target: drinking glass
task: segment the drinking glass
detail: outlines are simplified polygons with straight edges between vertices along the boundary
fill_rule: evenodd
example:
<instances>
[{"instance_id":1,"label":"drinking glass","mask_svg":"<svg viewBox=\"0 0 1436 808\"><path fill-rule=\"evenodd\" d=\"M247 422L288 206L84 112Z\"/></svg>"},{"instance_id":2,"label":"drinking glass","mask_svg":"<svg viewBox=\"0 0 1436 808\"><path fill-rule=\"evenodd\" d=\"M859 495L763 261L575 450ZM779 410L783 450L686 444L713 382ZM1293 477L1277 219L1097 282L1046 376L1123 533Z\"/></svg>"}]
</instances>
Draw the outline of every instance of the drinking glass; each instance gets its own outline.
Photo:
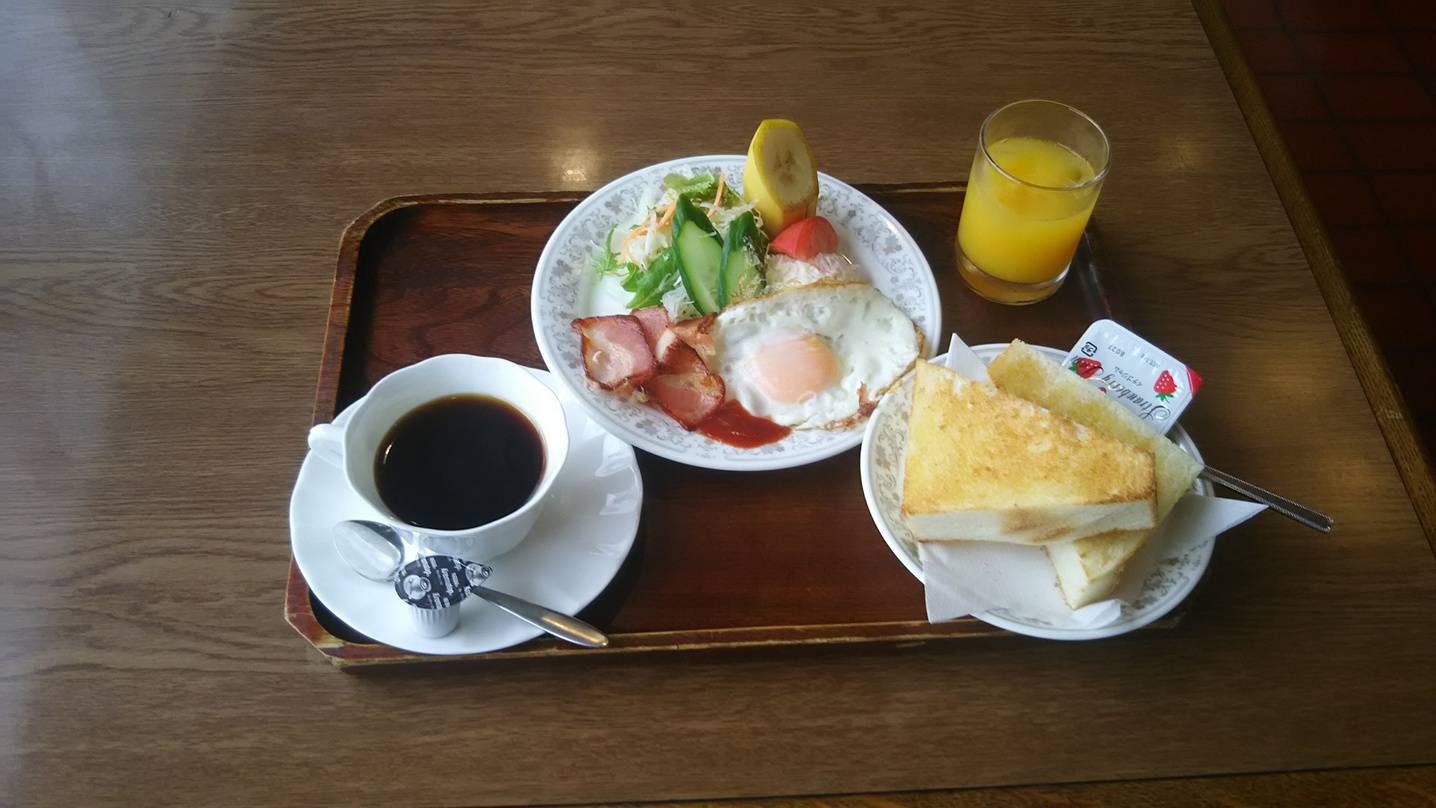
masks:
<instances>
[{"instance_id":1,"label":"drinking glass","mask_svg":"<svg viewBox=\"0 0 1436 808\"><path fill-rule=\"evenodd\" d=\"M1067 104L1044 100L1023 100L997 109L983 121L958 228L957 255L960 276L975 293L994 302L1016 305L1035 303L1052 295L1064 281L1110 166L1110 147L1104 131L1088 116Z\"/></svg>"}]
</instances>

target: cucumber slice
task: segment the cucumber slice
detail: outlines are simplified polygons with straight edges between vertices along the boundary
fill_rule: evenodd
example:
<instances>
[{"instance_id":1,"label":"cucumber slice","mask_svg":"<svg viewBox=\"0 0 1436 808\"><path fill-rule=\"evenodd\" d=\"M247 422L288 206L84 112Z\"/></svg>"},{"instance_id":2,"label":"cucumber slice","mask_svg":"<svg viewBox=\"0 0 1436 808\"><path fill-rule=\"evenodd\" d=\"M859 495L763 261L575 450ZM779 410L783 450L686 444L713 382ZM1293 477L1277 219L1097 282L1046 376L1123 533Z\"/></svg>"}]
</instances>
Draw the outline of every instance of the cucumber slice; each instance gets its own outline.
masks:
<instances>
[{"instance_id":1,"label":"cucumber slice","mask_svg":"<svg viewBox=\"0 0 1436 808\"><path fill-rule=\"evenodd\" d=\"M723 257L723 247L711 223L700 209L684 197L679 196L672 224L680 277L689 296L701 315L718 311L721 307L719 300L720 274Z\"/></svg>"},{"instance_id":2,"label":"cucumber slice","mask_svg":"<svg viewBox=\"0 0 1436 808\"><path fill-rule=\"evenodd\" d=\"M741 215L730 224L723 247L722 263L720 269L719 303L722 308L732 302L754 296L762 292L765 286L765 277L763 273L763 254L766 250L766 245L751 210Z\"/></svg>"}]
</instances>

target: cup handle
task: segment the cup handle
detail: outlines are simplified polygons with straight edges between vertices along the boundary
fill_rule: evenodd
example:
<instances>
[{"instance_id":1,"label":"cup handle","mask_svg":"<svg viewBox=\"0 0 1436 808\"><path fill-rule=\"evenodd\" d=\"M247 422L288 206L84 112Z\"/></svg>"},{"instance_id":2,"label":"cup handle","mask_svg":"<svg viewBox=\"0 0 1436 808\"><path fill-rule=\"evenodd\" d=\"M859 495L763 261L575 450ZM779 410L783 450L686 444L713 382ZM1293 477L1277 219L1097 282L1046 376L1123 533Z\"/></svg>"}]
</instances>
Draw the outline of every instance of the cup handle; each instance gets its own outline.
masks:
<instances>
[{"instance_id":1,"label":"cup handle","mask_svg":"<svg viewBox=\"0 0 1436 808\"><path fill-rule=\"evenodd\" d=\"M342 426L331 423L314 425L308 434L308 444L310 448L316 455L332 465L342 468L344 463L343 446L344 430Z\"/></svg>"}]
</instances>

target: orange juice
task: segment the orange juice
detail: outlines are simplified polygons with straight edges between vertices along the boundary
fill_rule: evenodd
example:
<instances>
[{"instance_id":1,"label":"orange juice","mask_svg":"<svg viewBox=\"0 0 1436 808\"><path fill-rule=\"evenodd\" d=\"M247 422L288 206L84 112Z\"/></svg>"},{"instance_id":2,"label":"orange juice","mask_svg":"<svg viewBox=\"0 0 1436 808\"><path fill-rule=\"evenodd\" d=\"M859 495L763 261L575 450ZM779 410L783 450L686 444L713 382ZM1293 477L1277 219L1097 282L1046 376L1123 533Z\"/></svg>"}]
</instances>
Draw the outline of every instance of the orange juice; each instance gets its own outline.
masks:
<instances>
[{"instance_id":1,"label":"orange juice","mask_svg":"<svg viewBox=\"0 0 1436 808\"><path fill-rule=\"evenodd\" d=\"M1042 284L1060 276L1070 262L1090 216L1100 188L1092 164L1072 150L1053 141L1026 136L1005 138L977 151L958 227L958 243L962 256L984 274L1012 284Z\"/></svg>"}]
</instances>

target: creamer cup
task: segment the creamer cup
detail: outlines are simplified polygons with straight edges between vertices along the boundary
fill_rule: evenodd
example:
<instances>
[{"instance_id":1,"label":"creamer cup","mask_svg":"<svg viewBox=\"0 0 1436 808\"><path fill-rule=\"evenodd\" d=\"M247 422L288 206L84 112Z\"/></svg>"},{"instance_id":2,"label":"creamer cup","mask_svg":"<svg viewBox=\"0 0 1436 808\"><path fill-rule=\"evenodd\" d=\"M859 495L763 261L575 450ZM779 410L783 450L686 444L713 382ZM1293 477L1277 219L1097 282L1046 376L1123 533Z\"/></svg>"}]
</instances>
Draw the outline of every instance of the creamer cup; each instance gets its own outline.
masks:
<instances>
[{"instance_id":1,"label":"creamer cup","mask_svg":"<svg viewBox=\"0 0 1436 808\"><path fill-rule=\"evenodd\" d=\"M395 592L409 607L415 632L425 637L434 638L445 636L457 628L460 618L460 604L474 587L480 585L488 575L487 568L450 556L439 555L421 557L407 564L398 571L393 582Z\"/></svg>"}]
</instances>

